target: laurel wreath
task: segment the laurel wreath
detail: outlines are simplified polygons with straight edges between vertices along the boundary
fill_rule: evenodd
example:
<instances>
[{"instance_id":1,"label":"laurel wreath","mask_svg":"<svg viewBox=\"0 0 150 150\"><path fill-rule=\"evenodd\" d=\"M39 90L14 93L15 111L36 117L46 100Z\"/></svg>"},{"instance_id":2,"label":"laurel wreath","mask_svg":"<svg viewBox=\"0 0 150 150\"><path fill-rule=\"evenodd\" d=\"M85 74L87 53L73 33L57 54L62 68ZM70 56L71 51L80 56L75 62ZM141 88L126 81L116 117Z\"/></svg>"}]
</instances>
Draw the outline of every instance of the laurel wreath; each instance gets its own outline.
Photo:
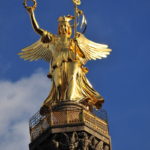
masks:
<instances>
[{"instance_id":1,"label":"laurel wreath","mask_svg":"<svg viewBox=\"0 0 150 150\"><path fill-rule=\"evenodd\" d=\"M24 0L24 3L23 4L25 8L36 8L37 7L37 3L36 0L29 0L33 2L33 6L28 6L27 1L30 1L28 0Z\"/></svg>"},{"instance_id":2,"label":"laurel wreath","mask_svg":"<svg viewBox=\"0 0 150 150\"><path fill-rule=\"evenodd\" d=\"M81 1L79 0L73 0L73 3L77 5L80 5L81 3Z\"/></svg>"}]
</instances>

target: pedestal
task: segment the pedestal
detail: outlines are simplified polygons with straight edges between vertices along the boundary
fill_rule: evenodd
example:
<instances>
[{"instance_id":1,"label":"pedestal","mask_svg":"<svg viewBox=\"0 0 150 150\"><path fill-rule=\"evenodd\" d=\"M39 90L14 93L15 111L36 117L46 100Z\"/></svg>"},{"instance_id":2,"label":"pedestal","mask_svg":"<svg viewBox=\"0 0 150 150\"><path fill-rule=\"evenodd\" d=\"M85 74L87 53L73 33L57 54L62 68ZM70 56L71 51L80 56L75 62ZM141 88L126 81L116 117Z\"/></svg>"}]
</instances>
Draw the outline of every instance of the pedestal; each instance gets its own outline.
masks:
<instances>
[{"instance_id":1,"label":"pedestal","mask_svg":"<svg viewBox=\"0 0 150 150\"><path fill-rule=\"evenodd\" d=\"M84 105L68 101L69 102L63 102L58 105L53 106L51 110L45 116L41 116L39 112L32 117L30 121L30 130L31 142L29 146L30 150L111 150L111 139L109 135L108 126L108 122L101 117L102 118L100 118L96 116L87 109Z\"/></svg>"}]
</instances>

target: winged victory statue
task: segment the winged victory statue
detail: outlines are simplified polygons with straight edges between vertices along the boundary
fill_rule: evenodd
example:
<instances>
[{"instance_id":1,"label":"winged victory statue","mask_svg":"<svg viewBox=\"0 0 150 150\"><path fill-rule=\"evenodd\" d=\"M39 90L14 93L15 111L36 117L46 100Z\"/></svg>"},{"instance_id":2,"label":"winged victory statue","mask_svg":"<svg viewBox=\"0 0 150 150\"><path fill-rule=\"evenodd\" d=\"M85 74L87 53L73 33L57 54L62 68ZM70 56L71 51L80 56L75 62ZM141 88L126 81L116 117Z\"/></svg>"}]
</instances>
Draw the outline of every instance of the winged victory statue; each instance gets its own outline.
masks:
<instances>
[{"instance_id":1,"label":"winged victory statue","mask_svg":"<svg viewBox=\"0 0 150 150\"><path fill-rule=\"evenodd\" d=\"M110 54L111 50L107 45L103 44L96 43L88 39L81 33L76 31L78 23L76 18L84 13L76 7L80 4L80 0L73 0L75 8L75 15L73 16L70 15L58 17L58 34L56 35L39 27L36 19L34 13L37 4L35 0L33 0L34 4L33 6L27 6L27 0L24 4L27 11L30 17L33 28L37 34L38 33L41 36L39 40L30 46L26 47L19 53L20 57L26 60L33 61L37 60L42 59L50 64L50 69L48 75L52 82L52 86L48 96L42 105L50 108L52 104L67 100L81 103L87 106L91 106L99 109L104 101L103 97L93 88L86 76L88 69L84 66L88 61L93 60L105 58ZM71 25L70 21L74 21L74 25ZM74 37L72 37L73 31L74 29Z\"/></svg>"}]
</instances>

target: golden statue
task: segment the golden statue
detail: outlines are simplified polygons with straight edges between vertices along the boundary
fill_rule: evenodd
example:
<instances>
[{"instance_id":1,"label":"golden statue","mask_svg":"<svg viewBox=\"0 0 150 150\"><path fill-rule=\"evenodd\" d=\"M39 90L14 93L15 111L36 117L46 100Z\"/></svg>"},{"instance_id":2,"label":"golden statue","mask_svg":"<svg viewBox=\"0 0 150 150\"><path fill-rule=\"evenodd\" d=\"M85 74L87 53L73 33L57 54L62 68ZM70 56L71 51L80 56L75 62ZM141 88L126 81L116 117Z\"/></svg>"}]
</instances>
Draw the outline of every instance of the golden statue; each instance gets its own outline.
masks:
<instances>
[{"instance_id":1,"label":"golden statue","mask_svg":"<svg viewBox=\"0 0 150 150\"><path fill-rule=\"evenodd\" d=\"M19 53L20 57L25 60L34 61L40 59L42 59L50 63L50 70L47 77L51 78L52 83L52 87L50 92L43 105L49 107L53 104L68 100L77 102L82 103L88 106L93 106L98 109L99 109L104 101L103 97L99 93L95 91L90 83L86 77L88 70L84 65L85 65L87 61L105 58L110 54L111 50L107 45L101 44L96 43L89 40L81 33L77 32L77 21L76 17L84 13L76 7L80 4L80 0L73 0L75 8L75 15L73 16L70 15L61 17L58 18L58 35L55 35L47 31L40 28L35 18L34 11L37 5L35 0L33 0L35 6L27 6L26 1L24 4L29 14L31 19L32 25L36 33L37 33L42 37L38 41L31 45L23 49L21 53ZM71 20L74 20L74 24L73 27L70 23ZM72 27L74 30L74 37L72 37Z\"/></svg>"}]
</instances>

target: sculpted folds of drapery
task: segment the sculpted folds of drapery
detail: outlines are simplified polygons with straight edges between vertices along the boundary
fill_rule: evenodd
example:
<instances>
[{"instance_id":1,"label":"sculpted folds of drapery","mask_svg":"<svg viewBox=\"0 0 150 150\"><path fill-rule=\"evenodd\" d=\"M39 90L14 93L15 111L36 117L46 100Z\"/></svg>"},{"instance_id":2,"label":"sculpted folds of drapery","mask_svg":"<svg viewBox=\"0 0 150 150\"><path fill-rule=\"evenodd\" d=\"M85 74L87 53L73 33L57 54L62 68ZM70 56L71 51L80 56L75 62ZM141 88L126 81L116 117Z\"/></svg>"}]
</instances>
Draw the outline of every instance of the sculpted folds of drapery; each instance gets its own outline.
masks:
<instances>
[{"instance_id":1,"label":"sculpted folds of drapery","mask_svg":"<svg viewBox=\"0 0 150 150\"><path fill-rule=\"evenodd\" d=\"M69 15L63 17L59 17L58 22L58 35L55 35L47 31L40 28L35 18L34 13L35 8L31 7L26 7L31 19L32 24L34 29L41 37L38 41L31 45L23 49L19 54L23 59L31 61L42 59L50 63L50 70L48 75L51 79L52 83L52 87L50 92L43 105L50 107L53 103L57 103L67 100L79 102L87 105L91 105L97 107L95 108L100 108L104 100L102 96L96 91L94 89L88 80L86 76L88 69L84 66L89 60L93 60L105 58L110 54L111 51L106 44L99 44L89 40L82 33L78 32L76 33L75 38L71 38L72 32L72 28L69 22L75 17Z\"/></svg>"}]
</instances>

